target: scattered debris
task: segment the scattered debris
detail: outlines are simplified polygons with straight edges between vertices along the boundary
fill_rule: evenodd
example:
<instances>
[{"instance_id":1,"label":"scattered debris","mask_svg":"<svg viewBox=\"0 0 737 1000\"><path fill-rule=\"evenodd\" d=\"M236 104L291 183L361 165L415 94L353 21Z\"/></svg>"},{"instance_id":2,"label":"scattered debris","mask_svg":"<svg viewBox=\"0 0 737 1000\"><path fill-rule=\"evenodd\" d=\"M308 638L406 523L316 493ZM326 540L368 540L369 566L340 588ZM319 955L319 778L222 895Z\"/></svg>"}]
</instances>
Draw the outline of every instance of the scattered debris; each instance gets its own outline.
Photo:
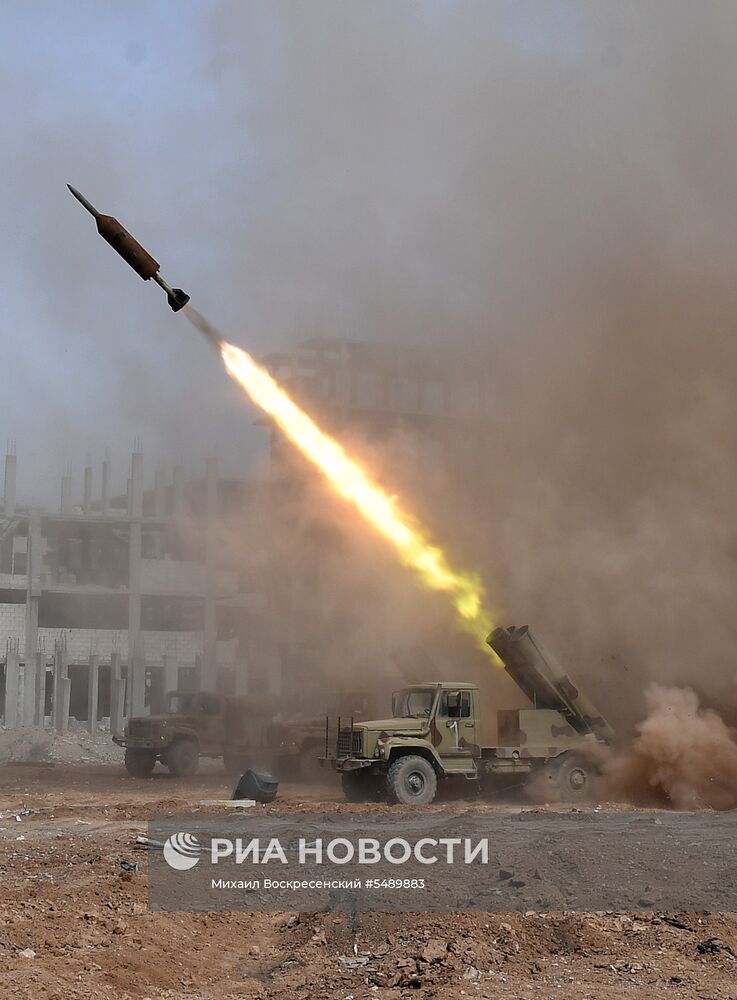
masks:
<instances>
[{"instance_id":1,"label":"scattered debris","mask_svg":"<svg viewBox=\"0 0 737 1000\"><path fill-rule=\"evenodd\" d=\"M138 864L130 862L123 858L120 862L120 867L124 872L134 873L138 871Z\"/></svg>"},{"instance_id":2,"label":"scattered debris","mask_svg":"<svg viewBox=\"0 0 737 1000\"><path fill-rule=\"evenodd\" d=\"M256 771L248 768L240 777L232 794L231 799L239 801L247 801L254 800L261 803L270 803L277 797L279 782L271 773Z\"/></svg>"},{"instance_id":3,"label":"scattered debris","mask_svg":"<svg viewBox=\"0 0 737 1000\"><path fill-rule=\"evenodd\" d=\"M123 749L112 743L108 733L102 732L92 734L83 729L75 730L62 734L39 727L22 727L15 729L0 730L0 764L31 764L38 765L71 764L102 764L123 765Z\"/></svg>"},{"instance_id":4,"label":"scattered debris","mask_svg":"<svg viewBox=\"0 0 737 1000\"><path fill-rule=\"evenodd\" d=\"M662 922L671 926L678 929L685 930L691 930L686 923L676 918L663 915L662 914L659 918Z\"/></svg>"},{"instance_id":5,"label":"scattered debris","mask_svg":"<svg viewBox=\"0 0 737 1000\"><path fill-rule=\"evenodd\" d=\"M19 956L25 959L34 959L36 956L36 952L31 948L27 948L18 952Z\"/></svg>"},{"instance_id":6,"label":"scattered debris","mask_svg":"<svg viewBox=\"0 0 737 1000\"><path fill-rule=\"evenodd\" d=\"M164 846L163 842L155 840L144 835L138 835L135 840L134 845L134 849L156 849L163 850Z\"/></svg>"},{"instance_id":7,"label":"scattered debris","mask_svg":"<svg viewBox=\"0 0 737 1000\"><path fill-rule=\"evenodd\" d=\"M371 960L371 956L339 956L339 962L347 968L353 969L367 966Z\"/></svg>"},{"instance_id":8,"label":"scattered debris","mask_svg":"<svg viewBox=\"0 0 737 1000\"><path fill-rule=\"evenodd\" d=\"M428 963L432 963L441 961L447 957L448 949L447 942L441 939L435 938L431 938L422 951L421 958Z\"/></svg>"},{"instance_id":9,"label":"scattered debris","mask_svg":"<svg viewBox=\"0 0 737 1000\"><path fill-rule=\"evenodd\" d=\"M243 808L249 808L255 806L257 803L255 799L249 799L245 798L236 800L224 799L204 799L199 801L199 806L211 807L232 808L236 809Z\"/></svg>"},{"instance_id":10,"label":"scattered debris","mask_svg":"<svg viewBox=\"0 0 737 1000\"><path fill-rule=\"evenodd\" d=\"M4 813L0 813L0 821L12 818L14 818L16 822L21 822L23 818L36 814L35 811L24 806L19 810L13 810Z\"/></svg>"},{"instance_id":11,"label":"scattered debris","mask_svg":"<svg viewBox=\"0 0 737 1000\"><path fill-rule=\"evenodd\" d=\"M730 945L724 942L719 937L711 937L697 945L697 952L702 955L707 954L716 954L724 952L733 958L737 957L734 951Z\"/></svg>"}]
</instances>

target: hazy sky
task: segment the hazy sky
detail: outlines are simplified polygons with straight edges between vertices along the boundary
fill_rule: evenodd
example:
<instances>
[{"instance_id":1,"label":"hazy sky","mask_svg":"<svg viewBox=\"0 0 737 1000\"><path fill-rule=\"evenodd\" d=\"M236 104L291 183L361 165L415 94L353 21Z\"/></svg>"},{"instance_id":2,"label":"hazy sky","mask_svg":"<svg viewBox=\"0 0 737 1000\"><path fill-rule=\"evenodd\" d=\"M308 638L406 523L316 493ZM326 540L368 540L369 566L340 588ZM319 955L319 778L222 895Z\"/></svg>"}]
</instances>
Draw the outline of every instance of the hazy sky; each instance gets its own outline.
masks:
<instances>
[{"instance_id":1,"label":"hazy sky","mask_svg":"<svg viewBox=\"0 0 737 1000\"><path fill-rule=\"evenodd\" d=\"M480 129L490 125L472 95L477 85L489 86L483 46L462 51L476 16L489 43L525 58L551 48L562 61L575 57L579 38L578 16L569 4L523 4L461 5L445 2L189 2L182 0L99 2L29 1L0 7L0 116L3 162L0 208L3 230L0 321L4 346L0 438L18 441L20 496L56 500L61 469L71 462L77 495L86 452L98 462L106 445L112 448L117 487L122 487L132 439L142 436L150 467L158 457L189 461L194 472L207 450L218 448L227 471L241 474L263 446L263 434L252 427L253 413L227 384L217 363L151 281L146 285L97 237L93 223L65 190L70 181L102 211L116 216L157 257L165 278L189 291L195 304L232 338L259 353L319 332L371 337L392 308L403 320L402 336L412 338L444 298L450 314L457 306L435 287L434 272L444 261L432 228L453 220L449 187L468 154L445 145L445 123L470 100L468 112ZM465 300L481 276L464 274L453 294Z\"/></svg>"},{"instance_id":2,"label":"hazy sky","mask_svg":"<svg viewBox=\"0 0 737 1000\"><path fill-rule=\"evenodd\" d=\"M3 161L0 208L3 230L0 320L4 345L0 437L18 440L20 497L57 498L59 473L72 462L77 497L85 454L112 447L116 485L122 489L132 439L142 436L148 459L186 460L194 472L208 450L218 449L227 472L245 473L265 438L215 360L152 283L144 284L104 243L64 185L70 181L103 211L116 216L160 260L163 274L232 339L260 354L318 333L356 337L491 341L543 326L559 290L571 287L584 262L608 266L611 248L647 238L686 258L705 248L715 261L730 250L735 197L728 162L705 171L695 152L715 141L725 119L709 117L735 90L732 4L693 5L681 2L627 3L423 0L287 0L71 2L29 0L0 6L0 119Z\"/></svg>"}]
</instances>

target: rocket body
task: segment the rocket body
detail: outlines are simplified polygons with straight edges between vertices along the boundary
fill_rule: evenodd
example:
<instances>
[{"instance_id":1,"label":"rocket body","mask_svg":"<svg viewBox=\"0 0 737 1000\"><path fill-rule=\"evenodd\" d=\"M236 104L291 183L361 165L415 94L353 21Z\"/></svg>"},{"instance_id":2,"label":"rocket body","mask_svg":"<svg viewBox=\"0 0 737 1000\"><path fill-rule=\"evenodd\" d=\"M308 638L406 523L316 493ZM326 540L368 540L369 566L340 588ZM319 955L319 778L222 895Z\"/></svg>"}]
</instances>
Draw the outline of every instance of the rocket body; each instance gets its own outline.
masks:
<instances>
[{"instance_id":1,"label":"rocket body","mask_svg":"<svg viewBox=\"0 0 737 1000\"><path fill-rule=\"evenodd\" d=\"M155 275L159 271L160 265L122 225L113 217L100 214L96 220L98 232L113 249L139 274L142 279L147 280Z\"/></svg>"},{"instance_id":2,"label":"rocket body","mask_svg":"<svg viewBox=\"0 0 737 1000\"><path fill-rule=\"evenodd\" d=\"M166 292L169 304L173 311L179 311L189 300L189 296L181 289L171 287L159 274L159 263L115 218L98 212L87 199L71 186L67 185L74 196L95 218L98 232L102 237L129 265L144 281L153 278Z\"/></svg>"}]
</instances>

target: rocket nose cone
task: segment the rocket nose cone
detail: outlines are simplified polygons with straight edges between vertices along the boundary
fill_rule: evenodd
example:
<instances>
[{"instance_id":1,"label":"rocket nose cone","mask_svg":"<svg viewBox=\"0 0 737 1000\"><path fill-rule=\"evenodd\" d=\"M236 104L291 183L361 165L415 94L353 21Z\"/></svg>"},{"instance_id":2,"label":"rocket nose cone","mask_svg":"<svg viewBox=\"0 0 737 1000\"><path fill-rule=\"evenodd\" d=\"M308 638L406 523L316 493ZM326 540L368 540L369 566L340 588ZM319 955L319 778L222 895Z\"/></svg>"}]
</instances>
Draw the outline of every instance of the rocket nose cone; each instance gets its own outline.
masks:
<instances>
[{"instance_id":1,"label":"rocket nose cone","mask_svg":"<svg viewBox=\"0 0 737 1000\"><path fill-rule=\"evenodd\" d=\"M75 198L96 218L97 218L100 214L84 196L71 185L67 184L68 188Z\"/></svg>"}]
</instances>

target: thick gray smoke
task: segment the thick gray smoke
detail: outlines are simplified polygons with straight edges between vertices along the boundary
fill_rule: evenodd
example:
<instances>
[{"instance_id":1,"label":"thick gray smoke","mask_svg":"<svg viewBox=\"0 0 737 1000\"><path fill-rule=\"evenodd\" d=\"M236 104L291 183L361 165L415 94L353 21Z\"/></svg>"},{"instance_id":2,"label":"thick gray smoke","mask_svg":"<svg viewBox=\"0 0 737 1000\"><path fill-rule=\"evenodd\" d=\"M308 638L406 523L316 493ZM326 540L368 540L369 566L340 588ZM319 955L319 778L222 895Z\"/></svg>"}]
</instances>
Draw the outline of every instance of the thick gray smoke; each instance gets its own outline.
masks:
<instances>
[{"instance_id":1,"label":"thick gray smoke","mask_svg":"<svg viewBox=\"0 0 737 1000\"><path fill-rule=\"evenodd\" d=\"M242 471L255 441L242 400L154 289L140 283L99 240L63 184L69 180L133 230L225 334L257 354L318 334L448 346L491 365L488 417L477 444L458 460L459 473L410 498L459 562L480 569L503 616L530 623L621 718L640 716L645 678L697 682L708 700L733 670L737 491L737 280L737 140L728 127L737 95L737 12L733 4L556 2L296 3L221 3L189 9L144 36L140 8L93 18L91 43L105 53L106 89L95 87L87 51L58 43L50 56L31 31L39 5L22 34L34 57L1 69L14 160L1 194L23 265L3 319L16 373L3 398L3 424L28 456L40 477L51 452L74 459L108 439L120 449L140 433L149 449L181 454L216 444L231 471ZM379 580L385 563L359 560L360 544L339 561ZM82 14L73 14L66 32L90 39ZM59 254L59 234L70 232L72 244Z\"/></svg>"}]
</instances>

